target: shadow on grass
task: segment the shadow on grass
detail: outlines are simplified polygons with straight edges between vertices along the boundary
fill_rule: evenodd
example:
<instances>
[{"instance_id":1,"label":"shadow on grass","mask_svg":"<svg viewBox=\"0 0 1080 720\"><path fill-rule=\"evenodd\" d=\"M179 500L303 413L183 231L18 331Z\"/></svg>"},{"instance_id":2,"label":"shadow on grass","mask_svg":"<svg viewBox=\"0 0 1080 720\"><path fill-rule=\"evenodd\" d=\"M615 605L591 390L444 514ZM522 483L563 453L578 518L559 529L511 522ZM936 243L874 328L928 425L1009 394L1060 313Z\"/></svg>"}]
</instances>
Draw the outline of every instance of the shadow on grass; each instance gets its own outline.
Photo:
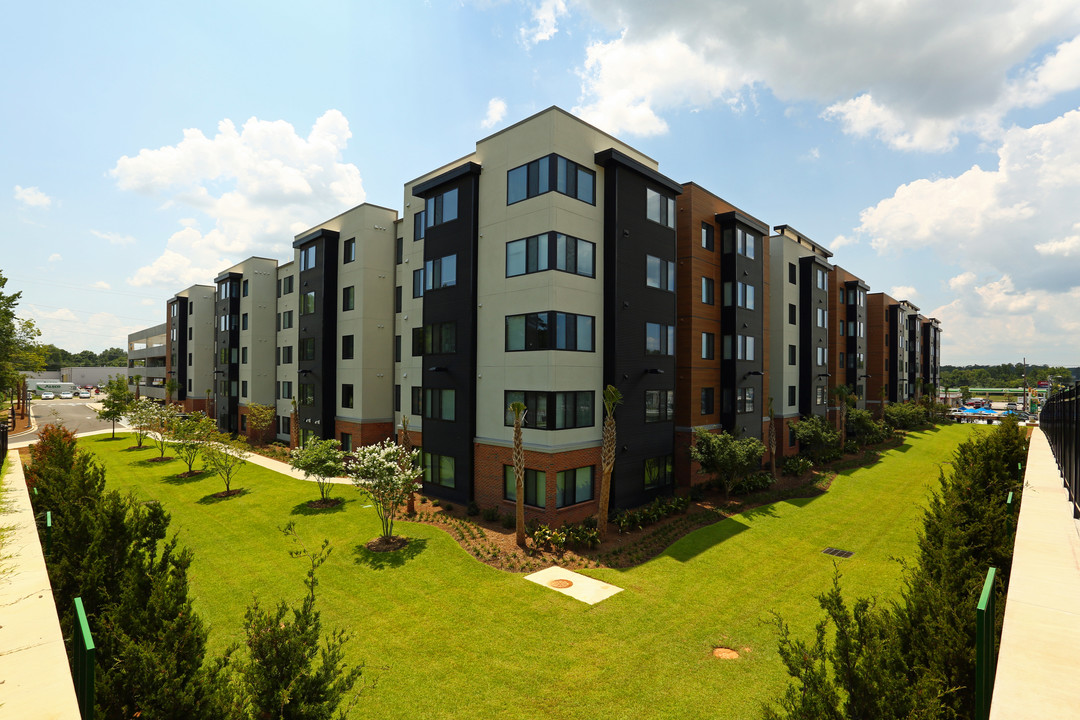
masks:
<instances>
[{"instance_id":1,"label":"shadow on grass","mask_svg":"<svg viewBox=\"0 0 1080 720\"><path fill-rule=\"evenodd\" d=\"M375 570L401 567L408 561L413 559L425 550L428 543L428 539L408 538L408 544L402 549L391 552L374 552L370 550L362 543L353 547L354 562L359 565L365 565Z\"/></svg>"},{"instance_id":2,"label":"shadow on grass","mask_svg":"<svg viewBox=\"0 0 1080 720\"><path fill-rule=\"evenodd\" d=\"M155 457L137 460L131 464L144 467L153 467L162 465L177 460L176 456L166 456L162 457L155 454Z\"/></svg>"},{"instance_id":3,"label":"shadow on grass","mask_svg":"<svg viewBox=\"0 0 1080 720\"><path fill-rule=\"evenodd\" d=\"M332 507L325 508L311 507L308 500L297 504L291 511L290 515L314 516L327 515L344 511L348 503L355 502L355 499L347 499L341 498L341 502ZM340 498L331 498L335 500Z\"/></svg>"},{"instance_id":4,"label":"shadow on grass","mask_svg":"<svg viewBox=\"0 0 1080 720\"><path fill-rule=\"evenodd\" d=\"M150 445L145 445L141 446L130 446L124 449L123 452L136 452L147 451L152 449Z\"/></svg>"},{"instance_id":5,"label":"shadow on grass","mask_svg":"<svg viewBox=\"0 0 1080 720\"><path fill-rule=\"evenodd\" d=\"M232 490L233 494L223 497L218 496L218 493L213 493L205 496L197 501L198 504L203 505L211 505L237 498L247 494L250 492L247 488L239 488Z\"/></svg>"},{"instance_id":6,"label":"shadow on grass","mask_svg":"<svg viewBox=\"0 0 1080 720\"><path fill-rule=\"evenodd\" d=\"M187 475L187 471L179 474L170 476L163 479L164 482L177 485L187 484L200 481L212 475L207 469L202 471L195 471L191 476Z\"/></svg>"},{"instance_id":7,"label":"shadow on grass","mask_svg":"<svg viewBox=\"0 0 1080 720\"><path fill-rule=\"evenodd\" d=\"M669 548L665 553L679 562L687 562L700 554L746 530L750 527L735 518L731 517L697 530L682 538Z\"/></svg>"}]
</instances>

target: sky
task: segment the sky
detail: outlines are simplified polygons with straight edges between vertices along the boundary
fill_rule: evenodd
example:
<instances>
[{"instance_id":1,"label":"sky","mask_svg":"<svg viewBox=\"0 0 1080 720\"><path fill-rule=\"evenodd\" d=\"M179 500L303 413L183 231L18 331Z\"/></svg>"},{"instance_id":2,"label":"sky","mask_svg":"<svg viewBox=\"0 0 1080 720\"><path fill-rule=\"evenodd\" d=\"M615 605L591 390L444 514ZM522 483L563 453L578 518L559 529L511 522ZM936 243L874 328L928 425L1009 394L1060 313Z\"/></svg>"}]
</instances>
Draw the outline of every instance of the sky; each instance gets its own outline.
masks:
<instances>
[{"instance_id":1,"label":"sky","mask_svg":"<svg viewBox=\"0 0 1080 720\"><path fill-rule=\"evenodd\" d=\"M196 2L4 3L5 42L0 47L0 200L0 270L22 297L17 314L37 322L42 340L74 352L126 346L126 334L164 321L167 298L251 255L290 259L293 236L362 202L402 209L404 183L473 151L477 140L556 104L657 160L662 173L679 182L693 181L771 226L786 224L834 252L833 261L898 299L907 299L943 324L942 363L953 365L1012 362L1080 366L1080 10L1076 0L686 0L483 0L452 2Z\"/></svg>"}]
</instances>

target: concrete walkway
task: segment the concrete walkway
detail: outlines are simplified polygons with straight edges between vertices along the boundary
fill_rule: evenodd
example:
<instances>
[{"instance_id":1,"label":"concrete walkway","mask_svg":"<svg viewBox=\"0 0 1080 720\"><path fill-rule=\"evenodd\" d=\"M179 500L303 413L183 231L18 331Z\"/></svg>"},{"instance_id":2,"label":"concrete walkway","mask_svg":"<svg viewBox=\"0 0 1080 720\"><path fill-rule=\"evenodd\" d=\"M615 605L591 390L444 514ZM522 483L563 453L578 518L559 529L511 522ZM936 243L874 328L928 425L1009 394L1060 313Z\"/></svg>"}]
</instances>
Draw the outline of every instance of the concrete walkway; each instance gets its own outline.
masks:
<instances>
[{"instance_id":1,"label":"concrete walkway","mask_svg":"<svg viewBox=\"0 0 1080 720\"><path fill-rule=\"evenodd\" d=\"M0 517L0 525L13 527L0 552L4 556L0 578L0 682L0 718L53 718L74 719L80 717L69 664L22 467L16 450L9 450L7 470L3 478L4 498L7 509Z\"/></svg>"},{"instance_id":2,"label":"concrete walkway","mask_svg":"<svg viewBox=\"0 0 1080 720\"><path fill-rule=\"evenodd\" d=\"M1048 442L1040 428L1035 428L1031 439L1004 618L990 719L996 720L1080 718L1080 684L1076 680L1080 662L1080 534L1058 469Z\"/></svg>"}]
</instances>

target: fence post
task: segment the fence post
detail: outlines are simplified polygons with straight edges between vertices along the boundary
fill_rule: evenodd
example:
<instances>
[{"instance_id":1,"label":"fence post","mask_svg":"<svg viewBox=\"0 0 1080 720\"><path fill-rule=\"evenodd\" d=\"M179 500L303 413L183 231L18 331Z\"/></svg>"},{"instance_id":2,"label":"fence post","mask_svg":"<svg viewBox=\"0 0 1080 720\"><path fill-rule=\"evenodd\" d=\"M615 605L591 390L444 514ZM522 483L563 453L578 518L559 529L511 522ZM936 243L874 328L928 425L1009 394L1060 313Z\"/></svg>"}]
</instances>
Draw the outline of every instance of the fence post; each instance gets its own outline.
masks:
<instances>
[{"instance_id":1,"label":"fence post","mask_svg":"<svg viewBox=\"0 0 1080 720\"><path fill-rule=\"evenodd\" d=\"M976 613L976 658L975 699L976 709L975 716L976 720L988 720L990 712L996 666L995 627L995 606L994 585L996 574L996 568L991 567L988 571L978 603Z\"/></svg>"},{"instance_id":2,"label":"fence post","mask_svg":"<svg viewBox=\"0 0 1080 720\"><path fill-rule=\"evenodd\" d=\"M77 597L74 601L76 616L75 623L73 656L75 688L82 720L93 720L94 714L95 672L95 660L96 650L91 636L88 622L81 598Z\"/></svg>"}]
</instances>

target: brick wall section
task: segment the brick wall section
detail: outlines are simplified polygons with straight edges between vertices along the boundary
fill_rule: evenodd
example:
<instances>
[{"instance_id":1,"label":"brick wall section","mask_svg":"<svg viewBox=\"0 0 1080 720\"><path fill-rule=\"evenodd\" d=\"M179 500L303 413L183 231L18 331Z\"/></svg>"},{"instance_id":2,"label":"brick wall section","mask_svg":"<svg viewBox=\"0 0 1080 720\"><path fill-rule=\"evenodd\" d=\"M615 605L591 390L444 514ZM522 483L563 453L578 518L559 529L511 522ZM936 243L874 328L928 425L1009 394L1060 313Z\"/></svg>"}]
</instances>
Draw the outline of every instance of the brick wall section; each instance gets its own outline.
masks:
<instances>
[{"instance_id":1,"label":"brick wall section","mask_svg":"<svg viewBox=\"0 0 1080 720\"><path fill-rule=\"evenodd\" d=\"M343 433L351 434L352 448L376 443L394 437L394 425L392 421L362 423L340 420L335 420L335 439L340 439Z\"/></svg>"},{"instance_id":2,"label":"brick wall section","mask_svg":"<svg viewBox=\"0 0 1080 720\"><path fill-rule=\"evenodd\" d=\"M600 446L558 453L545 453L525 450L525 468L544 472L546 480L546 500L544 510L525 505L526 521L533 519L555 527L568 523L575 523L597 513L601 470ZM474 499L480 508L498 507L503 514L513 514L517 511L515 502L504 499L504 466L513 465L513 448L475 443L474 448L475 467L474 474ZM589 466L594 466L594 500L556 509L557 472Z\"/></svg>"},{"instance_id":3,"label":"brick wall section","mask_svg":"<svg viewBox=\"0 0 1080 720\"><path fill-rule=\"evenodd\" d=\"M192 413L198 411L205 413L207 412L207 400L204 398L196 399L188 398L180 403L185 413Z\"/></svg>"}]
</instances>

